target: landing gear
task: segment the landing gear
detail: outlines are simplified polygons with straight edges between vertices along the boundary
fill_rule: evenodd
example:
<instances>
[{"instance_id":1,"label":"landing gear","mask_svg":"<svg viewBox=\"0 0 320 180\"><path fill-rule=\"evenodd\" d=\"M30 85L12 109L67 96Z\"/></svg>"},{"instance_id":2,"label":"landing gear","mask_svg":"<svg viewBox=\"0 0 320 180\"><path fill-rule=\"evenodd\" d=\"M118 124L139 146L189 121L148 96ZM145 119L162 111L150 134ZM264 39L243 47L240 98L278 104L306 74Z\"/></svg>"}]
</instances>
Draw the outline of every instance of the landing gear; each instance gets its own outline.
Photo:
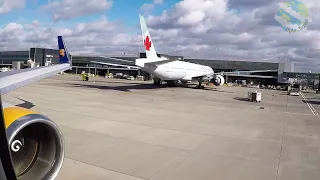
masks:
<instances>
[{"instance_id":1,"label":"landing gear","mask_svg":"<svg viewBox=\"0 0 320 180\"><path fill-rule=\"evenodd\" d=\"M176 85L177 81L166 81L168 86L171 87L177 86Z\"/></svg>"},{"instance_id":2,"label":"landing gear","mask_svg":"<svg viewBox=\"0 0 320 180\"><path fill-rule=\"evenodd\" d=\"M153 84L157 86L162 84L162 83L161 79L157 78L153 78Z\"/></svg>"},{"instance_id":3,"label":"landing gear","mask_svg":"<svg viewBox=\"0 0 320 180\"><path fill-rule=\"evenodd\" d=\"M202 85L202 81L197 81L200 83L195 87L198 89L204 89L204 86Z\"/></svg>"}]
</instances>

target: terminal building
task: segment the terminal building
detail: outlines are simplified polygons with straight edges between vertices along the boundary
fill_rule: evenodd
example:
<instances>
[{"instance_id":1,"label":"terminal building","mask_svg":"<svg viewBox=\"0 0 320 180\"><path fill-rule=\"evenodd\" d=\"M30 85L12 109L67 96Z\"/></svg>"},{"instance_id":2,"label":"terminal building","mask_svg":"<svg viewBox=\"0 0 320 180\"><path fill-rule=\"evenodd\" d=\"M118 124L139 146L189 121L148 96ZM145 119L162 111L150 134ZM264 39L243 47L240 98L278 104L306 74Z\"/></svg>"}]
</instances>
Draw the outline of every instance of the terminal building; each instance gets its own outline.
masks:
<instances>
[{"instance_id":1,"label":"terminal building","mask_svg":"<svg viewBox=\"0 0 320 180\"><path fill-rule=\"evenodd\" d=\"M235 72L234 74L225 76L227 82L236 82L245 81L248 83L252 81L256 84L274 85L279 84L288 83L289 79L292 81L310 86L319 84L319 73L300 73L294 72L294 63L264 62L240 61L218 60L192 59L187 59L182 56L173 56L162 54L158 54L158 56L165 56L165 57L178 59L183 61L206 65L212 67L215 72ZM131 69L115 66L92 63L91 61L96 61L117 64L121 64L134 66L135 58L145 58L146 54L145 53L141 53L136 56L110 56L114 58L122 59L126 61L119 61L103 56L95 56L71 55L72 63L73 67L71 73L77 74L81 74L83 71L98 75L105 76L107 72L112 74L119 73L127 74L133 76L141 75L145 76L145 79L149 79L150 75L148 73L135 69ZM22 68L28 68L27 61L28 59L35 60L35 63L41 66L45 66L47 62L54 64L58 63L59 59L59 51L55 49L35 48L31 48L26 51L6 51L0 52L0 67L5 67L14 68L13 64L18 62L22 64ZM271 70L267 72L253 73L250 74L236 71L253 71L256 70Z\"/></svg>"}]
</instances>

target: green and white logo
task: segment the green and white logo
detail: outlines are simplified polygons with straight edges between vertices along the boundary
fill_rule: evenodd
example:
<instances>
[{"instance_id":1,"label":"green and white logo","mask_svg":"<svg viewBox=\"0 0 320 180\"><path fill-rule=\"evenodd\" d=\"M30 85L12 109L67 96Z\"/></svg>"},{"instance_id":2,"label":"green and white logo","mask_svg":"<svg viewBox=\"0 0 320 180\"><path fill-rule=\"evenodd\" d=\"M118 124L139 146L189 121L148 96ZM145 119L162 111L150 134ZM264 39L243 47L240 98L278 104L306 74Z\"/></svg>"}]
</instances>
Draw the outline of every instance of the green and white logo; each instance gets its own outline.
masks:
<instances>
[{"instance_id":1,"label":"green and white logo","mask_svg":"<svg viewBox=\"0 0 320 180\"><path fill-rule=\"evenodd\" d=\"M310 14L308 9L304 4L299 1L295 0L289 0L291 1L281 2L278 5L278 10L275 16L274 15L275 20L279 23L284 30L290 33L300 31L304 29L307 29L307 25L311 22L311 19Z\"/></svg>"}]
</instances>

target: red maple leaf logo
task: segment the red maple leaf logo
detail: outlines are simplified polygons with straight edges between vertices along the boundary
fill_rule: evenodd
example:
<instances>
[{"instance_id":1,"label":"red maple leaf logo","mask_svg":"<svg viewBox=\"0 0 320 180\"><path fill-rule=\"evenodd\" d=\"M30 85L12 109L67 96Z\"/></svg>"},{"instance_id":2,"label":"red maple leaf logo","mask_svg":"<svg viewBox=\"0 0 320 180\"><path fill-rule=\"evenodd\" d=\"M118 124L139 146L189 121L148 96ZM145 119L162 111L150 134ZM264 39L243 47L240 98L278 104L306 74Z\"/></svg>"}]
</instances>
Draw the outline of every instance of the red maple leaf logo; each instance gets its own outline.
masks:
<instances>
[{"instance_id":1,"label":"red maple leaf logo","mask_svg":"<svg viewBox=\"0 0 320 180\"><path fill-rule=\"evenodd\" d=\"M144 41L144 44L147 51L150 51L151 44L152 44L149 38L149 36L147 36Z\"/></svg>"}]
</instances>

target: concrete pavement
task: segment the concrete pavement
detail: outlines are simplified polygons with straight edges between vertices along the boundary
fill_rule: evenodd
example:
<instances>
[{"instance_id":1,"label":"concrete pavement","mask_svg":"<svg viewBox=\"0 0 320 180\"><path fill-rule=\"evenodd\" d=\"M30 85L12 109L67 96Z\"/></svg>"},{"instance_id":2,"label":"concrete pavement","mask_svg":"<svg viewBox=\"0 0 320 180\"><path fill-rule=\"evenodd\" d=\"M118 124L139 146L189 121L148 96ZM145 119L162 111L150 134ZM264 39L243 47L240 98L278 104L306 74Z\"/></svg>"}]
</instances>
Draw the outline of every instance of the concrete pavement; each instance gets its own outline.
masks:
<instances>
[{"instance_id":1,"label":"concrete pavement","mask_svg":"<svg viewBox=\"0 0 320 180\"><path fill-rule=\"evenodd\" d=\"M275 180L314 180L320 176L320 118L312 113L302 97L288 96L284 92L271 90L262 90L262 103L256 103L245 101L249 88L225 87L218 88L208 87L206 91L189 87L165 87L155 88L147 82L93 78L86 82L81 81L80 76L64 75L58 75L17 90L5 95L4 100L14 103L22 103L14 96L34 103L33 109L49 117L58 124L63 133L66 147L65 151L66 155L63 167L57 179L85 179L140 180L144 179L159 180L210 180L214 179ZM313 97L317 95L307 94Z\"/></svg>"}]
</instances>

